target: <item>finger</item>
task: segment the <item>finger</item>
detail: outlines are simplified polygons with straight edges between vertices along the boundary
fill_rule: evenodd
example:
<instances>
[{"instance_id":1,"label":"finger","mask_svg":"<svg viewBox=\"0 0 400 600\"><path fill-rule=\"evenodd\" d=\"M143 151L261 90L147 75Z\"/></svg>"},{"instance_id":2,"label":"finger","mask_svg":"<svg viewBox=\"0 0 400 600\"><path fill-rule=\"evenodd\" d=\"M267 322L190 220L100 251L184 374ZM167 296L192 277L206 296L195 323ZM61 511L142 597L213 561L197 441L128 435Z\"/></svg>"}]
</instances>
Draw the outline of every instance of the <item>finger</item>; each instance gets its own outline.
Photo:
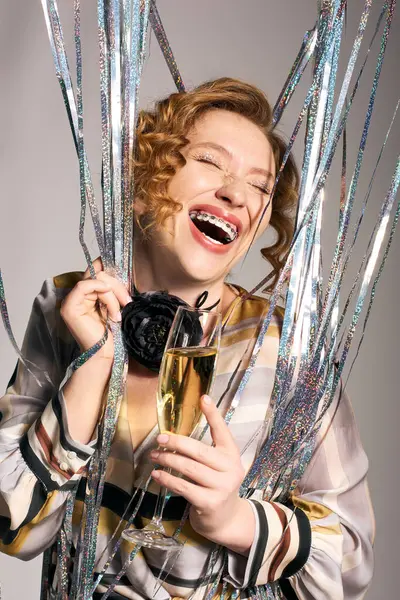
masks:
<instances>
[{"instance_id":1,"label":"finger","mask_svg":"<svg viewBox=\"0 0 400 600\"><path fill-rule=\"evenodd\" d=\"M93 298L97 299L99 293L105 293L111 291L111 289L108 283L95 279L88 279L79 281L66 298L75 302L73 303L80 303L86 298Z\"/></svg>"},{"instance_id":2,"label":"finger","mask_svg":"<svg viewBox=\"0 0 400 600\"><path fill-rule=\"evenodd\" d=\"M225 421L212 400L209 396L204 395L201 400L201 407L202 411L205 416L210 428L211 435L216 447L222 448L228 451L238 450L230 431Z\"/></svg>"},{"instance_id":3,"label":"finger","mask_svg":"<svg viewBox=\"0 0 400 600\"><path fill-rule=\"evenodd\" d=\"M101 312L104 317L109 317L112 321L116 322L120 322L122 319L120 308L120 304L113 291L98 294L98 299L101 304L100 309Z\"/></svg>"},{"instance_id":4,"label":"finger","mask_svg":"<svg viewBox=\"0 0 400 600\"><path fill-rule=\"evenodd\" d=\"M167 449L171 452L175 452L192 459L217 471L224 472L228 470L230 462L228 455L222 453L216 448L209 446L202 442L194 439L179 435L160 434L157 439L160 446Z\"/></svg>"},{"instance_id":5,"label":"finger","mask_svg":"<svg viewBox=\"0 0 400 600\"><path fill-rule=\"evenodd\" d=\"M120 304L123 308L124 306L129 303L133 301L127 290L125 286L122 282L102 271L97 275L97 279L106 282L110 287L114 293Z\"/></svg>"},{"instance_id":6,"label":"finger","mask_svg":"<svg viewBox=\"0 0 400 600\"><path fill-rule=\"evenodd\" d=\"M101 258L102 257L97 257L92 263L94 270L96 274L104 270L103 264ZM91 278L91 276L89 268L88 267L84 273L83 278L86 279Z\"/></svg>"},{"instance_id":7,"label":"finger","mask_svg":"<svg viewBox=\"0 0 400 600\"><path fill-rule=\"evenodd\" d=\"M193 482L202 486L213 489L217 487L217 484L220 484L221 473L214 470L205 465L201 464L194 460L178 454L166 451L157 451L155 450L150 453L151 460L157 464L164 467L170 468L174 471L179 473L188 478Z\"/></svg>"},{"instance_id":8,"label":"finger","mask_svg":"<svg viewBox=\"0 0 400 600\"><path fill-rule=\"evenodd\" d=\"M98 280L104 281L109 284L110 288L112 289L120 304L123 308L127 304L133 300L126 289L125 285L114 277L111 276L105 273L102 261L100 257L99 257L93 261L93 266L97 277L95 278ZM84 274L84 281L91 278L90 272L88 267Z\"/></svg>"},{"instance_id":9,"label":"finger","mask_svg":"<svg viewBox=\"0 0 400 600\"><path fill-rule=\"evenodd\" d=\"M94 302L98 299L102 303L104 304L110 318L114 321L121 321L120 306L118 301L110 287L109 283L99 280L88 279L86 280L81 280L75 287L70 294L68 305L82 305L87 300Z\"/></svg>"},{"instance_id":10,"label":"finger","mask_svg":"<svg viewBox=\"0 0 400 600\"><path fill-rule=\"evenodd\" d=\"M208 490L197 485L175 476L165 471L158 470L151 473L152 476L160 486L164 486L173 493L183 497L191 504L196 507L202 506L206 503L207 497L210 493Z\"/></svg>"}]
</instances>

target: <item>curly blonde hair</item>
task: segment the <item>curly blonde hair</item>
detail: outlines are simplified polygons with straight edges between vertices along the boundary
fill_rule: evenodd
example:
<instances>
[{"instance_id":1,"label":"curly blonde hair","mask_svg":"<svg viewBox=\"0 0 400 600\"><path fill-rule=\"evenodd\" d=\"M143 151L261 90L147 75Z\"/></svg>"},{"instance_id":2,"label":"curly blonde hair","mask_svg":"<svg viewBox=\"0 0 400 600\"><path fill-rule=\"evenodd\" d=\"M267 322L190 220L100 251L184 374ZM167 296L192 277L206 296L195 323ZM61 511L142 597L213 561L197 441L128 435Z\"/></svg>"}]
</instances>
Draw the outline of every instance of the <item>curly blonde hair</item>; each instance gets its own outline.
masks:
<instances>
[{"instance_id":1,"label":"curly blonde hair","mask_svg":"<svg viewBox=\"0 0 400 600\"><path fill-rule=\"evenodd\" d=\"M135 198L140 199L145 207L147 222L162 226L167 218L171 216L182 208L181 204L168 195L168 186L172 177L186 162L181 152L189 141L186 136L200 117L210 110L221 109L242 115L258 126L265 134L273 150L276 168L279 169L286 149L286 143L274 129L272 123L272 109L264 93L257 87L239 80L225 77L205 83L186 93L174 93L156 103L153 111L141 111L139 115L134 160L134 188ZM267 289L272 289L285 262L288 250L293 236L294 222L293 210L297 203L299 179L298 171L293 159L290 155L274 192L270 224L278 234L274 244L261 250L263 256L272 266L271 281Z\"/></svg>"}]
</instances>

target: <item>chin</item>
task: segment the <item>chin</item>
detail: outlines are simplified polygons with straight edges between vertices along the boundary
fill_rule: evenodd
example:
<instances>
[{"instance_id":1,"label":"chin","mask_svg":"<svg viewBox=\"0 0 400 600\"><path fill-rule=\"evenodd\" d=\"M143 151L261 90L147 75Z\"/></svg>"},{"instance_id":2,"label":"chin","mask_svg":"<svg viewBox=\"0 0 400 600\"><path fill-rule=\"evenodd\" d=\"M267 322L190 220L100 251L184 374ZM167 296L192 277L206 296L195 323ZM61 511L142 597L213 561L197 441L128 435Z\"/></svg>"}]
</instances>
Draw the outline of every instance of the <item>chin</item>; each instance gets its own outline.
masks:
<instances>
[{"instance_id":1,"label":"chin","mask_svg":"<svg viewBox=\"0 0 400 600\"><path fill-rule=\"evenodd\" d=\"M236 242L232 248L217 246L215 248L213 244L208 241L199 240L197 235L193 235L191 231L188 235L185 231L185 234L176 238L174 246L175 256L180 265L180 269L190 281L195 282L211 283L220 280L224 280L241 253L239 245Z\"/></svg>"}]
</instances>

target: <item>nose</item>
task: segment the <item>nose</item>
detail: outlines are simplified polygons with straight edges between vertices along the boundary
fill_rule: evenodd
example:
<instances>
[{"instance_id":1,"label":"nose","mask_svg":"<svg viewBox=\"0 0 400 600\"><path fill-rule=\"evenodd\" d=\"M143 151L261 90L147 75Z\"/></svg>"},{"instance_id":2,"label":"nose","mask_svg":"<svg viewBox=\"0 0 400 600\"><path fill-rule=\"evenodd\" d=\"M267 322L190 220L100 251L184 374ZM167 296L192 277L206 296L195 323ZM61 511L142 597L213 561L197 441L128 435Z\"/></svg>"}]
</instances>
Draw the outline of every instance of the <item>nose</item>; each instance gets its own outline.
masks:
<instances>
[{"instance_id":1,"label":"nose","mask_svg":"<svg viewBox=\"0 0 400 600\"><path fill-rule=\"evenodd\" d=\"M231 179L225 181L223 185L216 191L216 196L218 199L228 203L233 207L241 208L245 206L247 202L246 191L245 186L243 182L236 179Z\"/></svg>"}]
</instances>

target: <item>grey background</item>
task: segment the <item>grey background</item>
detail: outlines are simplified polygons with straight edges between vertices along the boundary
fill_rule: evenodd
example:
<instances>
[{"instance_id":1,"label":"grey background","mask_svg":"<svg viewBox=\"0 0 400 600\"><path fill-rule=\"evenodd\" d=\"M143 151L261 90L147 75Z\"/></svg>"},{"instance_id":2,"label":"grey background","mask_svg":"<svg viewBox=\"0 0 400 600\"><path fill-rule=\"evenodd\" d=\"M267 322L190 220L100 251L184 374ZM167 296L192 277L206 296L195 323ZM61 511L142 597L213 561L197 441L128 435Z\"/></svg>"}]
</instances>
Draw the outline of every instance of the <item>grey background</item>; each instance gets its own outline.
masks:
<instances>
[{"instance_id":1,"label":"grey background","mask_svg":"<svg viewBox=\"0 0 400 600\"><path fill-rule=\"evenodd\" d=\"M78 166L64 108L56 79L39 0L0 0L0 132L1 209L0 218L0 265L3 271L12 324L17 340L21 342L33 299L45 278L65 271L84 268L84 259L78 240L79 206ZM313 26L316 16L316 0L278 0L159 0L158 7L187 87L223 75L238 77L260 86L274 103L288 73L305 31ZM393 244L360 355L351 376L348 387L355 408L363 442L370 459L370 484L377 522L375 578L367 596L369 600L397 597L398 542L400 527L397 512L398 486L398 367L397 341L400 333L397 305L400 291L397 263L400 255L399 232ZM394 20L361 178L359 199L362 198L400 91L398 61L400 54L399 15ZM99 146L98 70L96 64L96 0L82 1L84 44L87 142L92 170L98 184L100 167ZM39 599L40 557L26 564L1 554L0 573L3 600L19 599L34 600ZM141 101L144 107L153 99L174 91L174 86L155 39L151 37L150 58L144 73ZM349 123L349 173L353 165L367 104L377 48L376 44ZM375 184L369 213L366 219L366 234L371 230L394 168L399 138L397 124ZM328 187L324 231L324 253L329 256L336 233L340 167L336 164ZM266 264L258 255L256 246L244 267L236 269L235 280L247 287L255 285L266 271ZM16 359L4 331L0 326L0 389L5 389ZM362 0L352 0L349 4L344 56L348 56L363 6ZM307 75L280 126L289 136L309 80ZM72 64L73 60L72 0L59 0ZM381 3L374 1L367 36L369 40ZM89 227L87 238L96 257L93 232ZM359 249L354 256L353 267L356 272Z\"/></svg>"}]
</instances>

